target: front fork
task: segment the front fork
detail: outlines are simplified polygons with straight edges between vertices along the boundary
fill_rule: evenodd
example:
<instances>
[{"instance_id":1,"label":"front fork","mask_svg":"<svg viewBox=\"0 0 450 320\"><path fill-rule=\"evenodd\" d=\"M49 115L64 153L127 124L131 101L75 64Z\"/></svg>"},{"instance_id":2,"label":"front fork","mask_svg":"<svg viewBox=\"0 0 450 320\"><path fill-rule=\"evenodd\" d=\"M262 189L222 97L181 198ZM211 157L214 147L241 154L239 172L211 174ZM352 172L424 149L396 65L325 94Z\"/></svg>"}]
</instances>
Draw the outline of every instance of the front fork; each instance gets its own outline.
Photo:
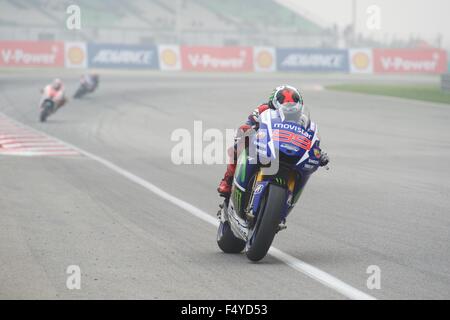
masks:
<instances>
[{"instance_id":1,"label":"front fork","mask_svg":"<svg viewBox=\"0 0 450 320\"><path fill-rule=\"evenodd\" d=\"M275 175L264 175L264 168L259 168L250 190L252 190L247 206L241 211L240 218L246 221L250 229L254 226L256 216L259 210L260 203L263 198L269 184L276 184L286 189L288 194L287 196L285 206L280 210L283 210L281 223L278 228L278 231L282 230L286 228L286 219L289 213L295 205L298 200L307 181L308 177L299 176L295 171L291 170ZM225 212L233 199L234 192L232 192L231 197L227 198L219 207L217 214L218 218L224 223L227 219L227 213ZM243 200L241 196L241 201Z\"/></svg>"},{"instance_id":2,"label":"front fork","mask_svg":"<svg viewBox=\"0 0 450 320\"><path fill-rule=\"evenodd\" d=\"M286 218L291 209L293 208L300 194L300 190L296 190L296 185L298 181L297 174L293 171L289 172L287 178L276 176L264 176L263 170L259 170L254 182L252 189L252 194L245 214L251 228L255 221L255 213L259 211L260 204L269 184L276 184L287 189L288 194L285 206L283 209L283 217L278 230L286 229Z\"/></svg>"}]
</instances>

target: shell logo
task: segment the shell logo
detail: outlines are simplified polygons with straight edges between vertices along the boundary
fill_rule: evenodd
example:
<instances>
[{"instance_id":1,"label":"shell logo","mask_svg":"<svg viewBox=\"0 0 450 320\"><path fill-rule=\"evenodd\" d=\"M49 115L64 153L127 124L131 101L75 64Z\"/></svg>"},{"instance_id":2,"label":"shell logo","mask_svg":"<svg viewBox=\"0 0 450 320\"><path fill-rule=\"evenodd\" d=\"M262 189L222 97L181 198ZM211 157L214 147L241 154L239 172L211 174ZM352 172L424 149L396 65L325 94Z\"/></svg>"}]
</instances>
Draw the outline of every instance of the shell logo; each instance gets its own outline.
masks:
<instances>
[{"instance_id":1,"label":"shell logo","mask_svg":"<svg viewBox=\"0 0 450 320\"><path fill-rule=\"evenodd\" d=\"M271 67L272 66L274 61L272 53L268 51L260 51L257 56L256 59L258 66L263 69L267 69Z\"/></svg>"},{"instance_id":2,"label":"shell logo","mask_svg":"<svg viewBox=\"0 0 450 320\"><path fill-rule=\"evenodd\" d=\"M360 70L366 69L368 68L370 63L370 59L366 52L358 52L354 54L352 58L352 62L355 67Z\"/></svg>"},{"instance_id":3,"label":"shell logo","mask_svg":"<svg viewBox=\"0 0 450 320\"><path fill-rule=\"evenodd\" d=\"M164 49L161 54L161 58L163 63L167 66L175 66L177 63L178 59L177 54L174 50L170 49Z\"/></svg>"},{"instance_id":4,"label":"shell logo","mask_svg":"<svg viewBox=\"0 0 450 320\"><path fill-rule=\"evenodd\" d=\"M79 47L75 46L69 48L67 54L69 62L74 65L78 65L82 64L85 59L85 54L83 49Z\"/></svg>"}]
</instances>

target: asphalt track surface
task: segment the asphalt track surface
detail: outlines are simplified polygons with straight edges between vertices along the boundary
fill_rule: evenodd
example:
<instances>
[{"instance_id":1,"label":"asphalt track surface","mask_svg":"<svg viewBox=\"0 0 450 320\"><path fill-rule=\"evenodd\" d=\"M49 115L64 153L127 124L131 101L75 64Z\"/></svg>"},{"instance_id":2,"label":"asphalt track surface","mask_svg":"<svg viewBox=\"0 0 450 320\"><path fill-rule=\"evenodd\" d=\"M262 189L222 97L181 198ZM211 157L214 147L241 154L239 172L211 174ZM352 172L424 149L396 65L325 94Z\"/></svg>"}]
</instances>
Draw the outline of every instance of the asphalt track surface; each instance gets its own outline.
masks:
<instances>
[{"instance_id":1,"label":"asphalt track surface","mask_svg":"<svg viewBox=\"0 0 450 320\"><path fill-rule=\"evenodd\" d=\"M450 106L392 98L320 90L318 85L344 81L370 81L362 77L271 75L212 75L103 72L99 91L79 101L72 101L44 124L38 123L39 88L56 75L56 71L38 72L11 71L0 75L0 112L17 121L75 146L106 160L214 217L220 200L215 190L224 170L224 165L176 165L171 162L171 151L175 144L170 138L174 129L185 128L192 131L195 119L203 121L203 128L234 128L244 121L248 113L265 98L273 87L285 81L304 89L304 97L321 132L322 144L331 157L330 171L320 170L312 177L298 205L288 218L288 229L278 234L273 245L284 252L335 277L350 286L378 299L450 299ZM92 158L82 154L66 156L44 156L28 157L0 155L0 299L345 299L349 297L270 255L259 263L251 263L242 255L224 255L215 244L216 228ZM81 290L68 290L66 285L68 265L79 265L82 273ZM367 289L367 267L377 265L381 271L381 289ZM69 94L76 89L78 74L62 74ZM397 82L396 78L377 80Z\"/></svg>"}]
</instances>

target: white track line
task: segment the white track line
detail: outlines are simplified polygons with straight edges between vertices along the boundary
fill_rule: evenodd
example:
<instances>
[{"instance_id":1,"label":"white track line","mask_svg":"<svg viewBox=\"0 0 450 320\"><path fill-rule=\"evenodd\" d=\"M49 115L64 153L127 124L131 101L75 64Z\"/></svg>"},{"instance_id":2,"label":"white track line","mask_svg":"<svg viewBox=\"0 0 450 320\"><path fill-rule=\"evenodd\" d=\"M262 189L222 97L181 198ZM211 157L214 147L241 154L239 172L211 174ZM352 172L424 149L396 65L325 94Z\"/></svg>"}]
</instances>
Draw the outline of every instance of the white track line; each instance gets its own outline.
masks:
<instances>
[{"instance_id":1,"label":"white track line","mask_svg":"<svg viewBox=\"0 0 450 320\"><path fill-rule=\"evenodd\" d=\"M191 204L170 194L144 179L126 170L103 158L86 151L59 139L37 130L31 127L26 127L49 138L54 139L77 151L87 157L101 164L122 176L148 190L200 219L217 227L219 223L217 218L212 216ZM271 247L268 253L294 269L328 287L350 299L361 300L375 300L375 298L349 285L333 276L278 249ZM26 126L20 123L8 117L12 121L21 125Z\"/></svg>"}]
</instances>

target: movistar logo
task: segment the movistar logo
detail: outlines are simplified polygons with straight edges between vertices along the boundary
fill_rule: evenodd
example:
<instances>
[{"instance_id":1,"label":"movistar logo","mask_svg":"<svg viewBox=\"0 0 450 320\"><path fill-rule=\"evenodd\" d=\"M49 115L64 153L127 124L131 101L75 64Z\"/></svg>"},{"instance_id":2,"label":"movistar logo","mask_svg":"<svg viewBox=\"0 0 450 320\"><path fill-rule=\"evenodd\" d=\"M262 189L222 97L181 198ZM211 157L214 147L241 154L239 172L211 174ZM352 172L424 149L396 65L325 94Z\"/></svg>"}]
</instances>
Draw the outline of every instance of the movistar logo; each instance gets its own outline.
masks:
<instances>
[{"instance_id":1,"label":"movistar logo","mask_svg":"<svg viewBox=\"0 0 450 320\"><path fill-rule=\"evenodd\" d=\"M310 134L301 127L297 125L288 123L275 123L274 126L274 128L279 129L285 129L293 131L301 134L311 139L312 135Z\"/></svg>"}]
</instances>

